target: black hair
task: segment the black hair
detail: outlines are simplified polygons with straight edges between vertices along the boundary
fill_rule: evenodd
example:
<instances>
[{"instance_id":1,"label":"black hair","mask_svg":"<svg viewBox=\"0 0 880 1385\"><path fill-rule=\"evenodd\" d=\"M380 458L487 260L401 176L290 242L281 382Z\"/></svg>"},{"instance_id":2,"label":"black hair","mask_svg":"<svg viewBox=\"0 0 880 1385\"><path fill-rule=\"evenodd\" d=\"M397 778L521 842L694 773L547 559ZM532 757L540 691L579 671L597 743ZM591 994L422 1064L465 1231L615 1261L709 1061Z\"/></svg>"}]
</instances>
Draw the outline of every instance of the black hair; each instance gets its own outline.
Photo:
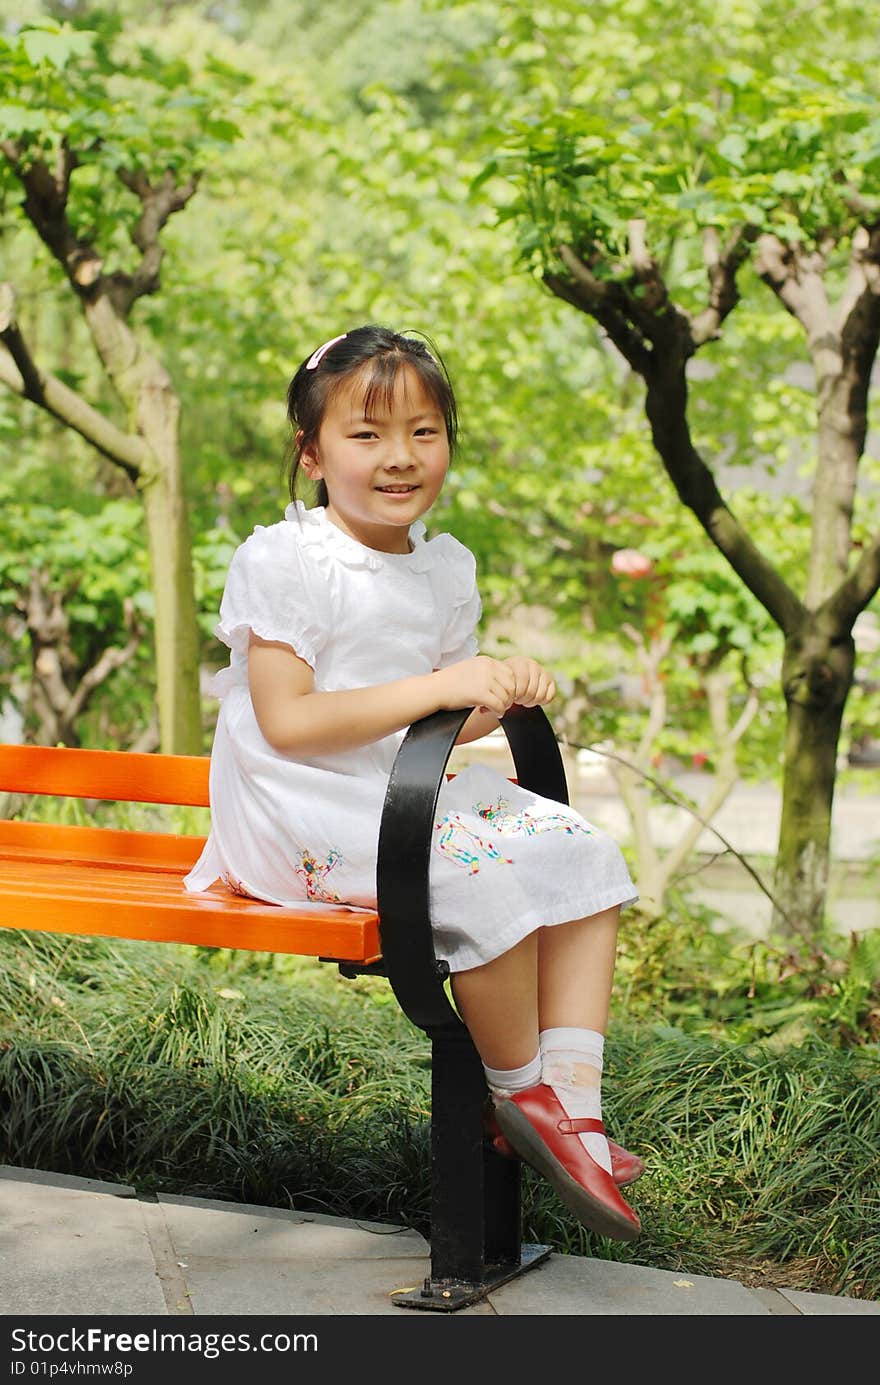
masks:
<instances>
[{"instance_id":1,"label":"black hair","mask_svg":"<svg viewBox=\"0 0 880 1385\"><path fill-rule=\"evenodd\" d=\"M404 366L413 370L422 386L444 417L450 454L454 451L458 433L457 407L452 385L439 353L427 337L403 334L378 325L368 324L351 330L324 351L316 367L307 369L311 356L299 366L287 389L287 415L293 431L287 454L289 469L288 482L291 499L295 499L302 452L316 442L328 405L334 394L345 381L360 371L364 376L364 408L367 415L378 401L389 407L399 372ZM325 507L329 501L324 479L317 483L316 503Z\"/></svg>"}]
</instances>

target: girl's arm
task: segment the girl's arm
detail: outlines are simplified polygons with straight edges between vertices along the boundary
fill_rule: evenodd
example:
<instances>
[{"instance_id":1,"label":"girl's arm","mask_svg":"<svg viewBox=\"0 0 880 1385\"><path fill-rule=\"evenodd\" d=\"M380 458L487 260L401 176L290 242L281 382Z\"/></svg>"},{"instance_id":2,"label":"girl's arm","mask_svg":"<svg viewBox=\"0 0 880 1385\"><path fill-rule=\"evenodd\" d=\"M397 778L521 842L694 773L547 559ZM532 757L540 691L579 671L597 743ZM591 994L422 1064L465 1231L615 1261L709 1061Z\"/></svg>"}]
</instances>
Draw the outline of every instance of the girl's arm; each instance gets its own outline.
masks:
<instances>
[{"instance_id":1,"label":"girl's arm","mask_svg":"<svg viewBox=\"0 0 880 1385\"><path fill-rule=\"evenodd\" d=\"M500 723L499 717L492 713L480 708L475 708L465 723L455 742L456 745L463 745L484 737L499 727Z\"/></svg>"},{"instance_id":2,"label":"girl's arm","mask_svg":"<svg viewBox=\"0 0 880 1385\"><path fill-rule=\"evenodd\" d=\"M516 683L514 673L505 663L482 655L431 673L364 688L329 692L315 692L313 669L286 644L261 640L251 632L248 661L249 685L257 722L265 739L277 752L320 755L356 748L376 741L438 710L468 707L486 708L497 720L513 702Z\"/></svg>"}]
</instances>

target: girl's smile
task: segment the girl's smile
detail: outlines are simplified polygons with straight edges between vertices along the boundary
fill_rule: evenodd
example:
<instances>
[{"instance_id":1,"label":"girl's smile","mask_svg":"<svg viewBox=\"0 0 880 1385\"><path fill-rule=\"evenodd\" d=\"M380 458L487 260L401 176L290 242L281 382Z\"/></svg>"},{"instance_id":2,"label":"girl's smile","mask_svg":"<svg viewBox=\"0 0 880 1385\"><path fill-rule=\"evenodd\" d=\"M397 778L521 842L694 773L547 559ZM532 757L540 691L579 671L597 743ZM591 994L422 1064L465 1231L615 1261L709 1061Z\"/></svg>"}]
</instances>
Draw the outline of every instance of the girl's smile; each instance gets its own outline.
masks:
<instances>
[{"instance_id":1,"label":"girl's smile","mask_svg":"<svg viewBox=\"0 0 880 1385\"><path fill-rule=\"evenodd\" d=\"M328 403L315 446L302 452L302 467L313 480L323 479L328 491L327 519L366 547L390 553L409 553L409 526L430 508L439 494L449 466L449 447L444 416L416 373L406 367L400 370L389 392L365 407L370 378L363 373L340 387Z\"/></svg>"}]
</instances>

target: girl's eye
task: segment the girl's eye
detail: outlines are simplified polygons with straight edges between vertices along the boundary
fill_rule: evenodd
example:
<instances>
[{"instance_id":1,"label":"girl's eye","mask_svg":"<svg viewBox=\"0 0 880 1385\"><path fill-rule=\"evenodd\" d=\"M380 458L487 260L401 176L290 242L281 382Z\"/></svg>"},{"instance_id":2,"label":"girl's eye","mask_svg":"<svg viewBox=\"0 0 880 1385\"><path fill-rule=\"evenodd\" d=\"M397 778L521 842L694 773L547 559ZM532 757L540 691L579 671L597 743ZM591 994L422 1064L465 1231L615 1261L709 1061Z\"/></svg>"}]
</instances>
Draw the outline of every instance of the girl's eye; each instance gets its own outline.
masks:
<instances>
[{"instance_id":1,"label":"girl's eye","mask_svg":"<svg viewBox=\"0 0 880 1385\"><path fill-rule=\"evenodd\" d=\"M430 426L426 426L416 430L416 436L432 436L436 435L438 430Z\"/></svg>"},{"instance_id":2,"label":"girl's eye","mask_svg":"<svg viewBox=\"0 0 880 1385\"><path fill-rule=\"evenodd\" d=\"M377 435L373 432L368 430L357 433L353 435L355 439L371 439Z\"/></svg>"}]
</instances>

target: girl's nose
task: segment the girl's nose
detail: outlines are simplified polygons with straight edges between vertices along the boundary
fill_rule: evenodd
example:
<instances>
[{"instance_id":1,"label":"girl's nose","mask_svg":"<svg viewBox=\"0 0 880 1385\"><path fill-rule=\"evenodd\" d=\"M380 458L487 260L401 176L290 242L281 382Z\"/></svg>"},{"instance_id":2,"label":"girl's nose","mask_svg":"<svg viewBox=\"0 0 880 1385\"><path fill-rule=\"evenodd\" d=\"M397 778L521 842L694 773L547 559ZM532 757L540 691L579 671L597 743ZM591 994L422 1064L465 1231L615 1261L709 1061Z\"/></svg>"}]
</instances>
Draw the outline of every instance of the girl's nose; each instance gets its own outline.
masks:
<instances>
[{"instance_id":1,"label":"girl's nose","mask_svg":"<svg viewBox=\"0 0 880 1385\"><path fill-rule=\"evenodd\" d=\"M412 454L408 443L402 443L394 446L391 453L388 464L389 468L393 470L406 470L410 468L412 464Z\"/></svg>"}]
</instances>

